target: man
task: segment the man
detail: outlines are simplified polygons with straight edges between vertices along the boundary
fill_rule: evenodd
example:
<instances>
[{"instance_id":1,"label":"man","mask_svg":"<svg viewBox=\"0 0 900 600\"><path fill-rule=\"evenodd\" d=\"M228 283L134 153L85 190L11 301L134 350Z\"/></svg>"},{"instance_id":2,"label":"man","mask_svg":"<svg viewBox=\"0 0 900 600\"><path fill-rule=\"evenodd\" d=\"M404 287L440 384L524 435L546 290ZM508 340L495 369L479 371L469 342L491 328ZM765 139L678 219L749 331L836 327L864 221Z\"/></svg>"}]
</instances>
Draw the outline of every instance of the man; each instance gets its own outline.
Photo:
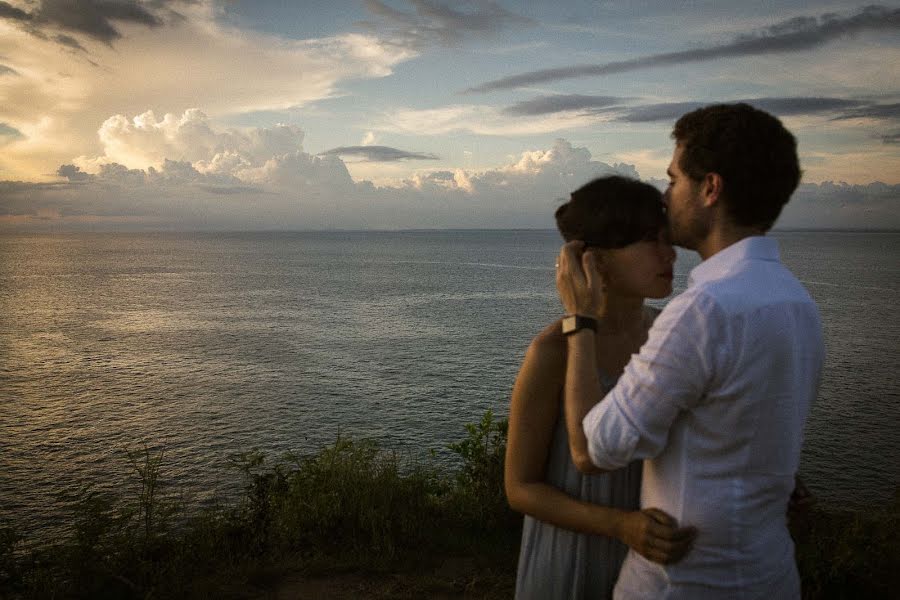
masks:
<instances>
[{"instance_id":1,"label":"man","mask_svg":"<svg viewBox=\"0 0 900 600\"><path fill-rule=\"evenodd\" d=\"M744 104L709 106L682 116L674 127L675 150L668 172L671 181L666 193L672 242L698 252L703 260L691 273L687 291L672 300L658 317L639 353L633 355L617 385L603 398L594 363L595 341L590 315L596 314L603 280L603 265L577 242L564 245L559 258L558 286L565 311L588 319L569 319L565 405L573 458L579 468L617 469L636 459L644 459L641 506L658 508L676 518L681 526L698 529L693 550L677 564L658 565L631 551L620 573L614 597L625 599L800 599L800 586L785 514L797 472L805 419L818 388L824 353L818 312L808 293L779 260L776 241L766 235L800 180L795 139L775 117Z\"/></svg>"}]
</instances>

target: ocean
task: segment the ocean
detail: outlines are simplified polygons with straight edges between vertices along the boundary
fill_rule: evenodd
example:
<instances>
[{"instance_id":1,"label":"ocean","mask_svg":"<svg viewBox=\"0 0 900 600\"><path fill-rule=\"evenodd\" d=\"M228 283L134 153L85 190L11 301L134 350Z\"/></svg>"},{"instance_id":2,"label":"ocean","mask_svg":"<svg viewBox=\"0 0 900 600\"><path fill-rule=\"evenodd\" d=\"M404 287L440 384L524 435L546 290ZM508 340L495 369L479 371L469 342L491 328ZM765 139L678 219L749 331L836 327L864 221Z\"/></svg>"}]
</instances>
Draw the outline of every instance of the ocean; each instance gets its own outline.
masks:
<instances>
[{"instance_id":1,"label":"ocean","mask_svg":"<svg viewBox=\"0 0 900 600\"><path fill-rule=\"evenodd\" d=\"M552 266L561 240L554 231L467 231L203 233L5 234L0 238L0 516L28 534L49 530L60 520L60 502L91 482L100 489L115 488L132 475L128 452L164 449L163 477L191 502L207 503L233 487L239 475L228 466L231 455L256 448L275 458L287 452L312 453L343 435L376 440L410 458L452 462L447 444L465 436L464 424L478 420L488 408L505 417L515 375L532 336L560 314ZM900 289L900 233L775 231L784 260L819 303L828 354L819 397L808 422L800 472L823 504L844 507L878 506L890 500L900 484L900 401L898 391L900 320L893 314ZM680 250L675 273L676 293L684 288L697 256Z\"/></svg>"}]
</instances>

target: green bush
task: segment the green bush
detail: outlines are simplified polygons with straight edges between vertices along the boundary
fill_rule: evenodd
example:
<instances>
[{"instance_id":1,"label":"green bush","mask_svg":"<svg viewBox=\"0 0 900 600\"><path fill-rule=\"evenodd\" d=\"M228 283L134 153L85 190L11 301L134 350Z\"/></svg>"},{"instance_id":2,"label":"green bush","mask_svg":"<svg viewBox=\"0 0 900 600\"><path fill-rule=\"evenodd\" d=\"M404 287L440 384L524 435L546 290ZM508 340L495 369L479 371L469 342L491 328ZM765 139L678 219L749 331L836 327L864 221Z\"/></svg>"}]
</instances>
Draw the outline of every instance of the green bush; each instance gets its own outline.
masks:
<instances>
[{"instance_id":1,"label":"green bush","mask_svg":"<svg viewBox=\"0 0 900 600\"><path fill-rule=\"evenodd\" d=\"M503 465L508 424L488 411L477 423L466 425L466 437L449 446L460 459L459 469L441 469L433 462L415 463L370 442L339 437L335 443L310 456L288 456L271 464L256 450L233 458L243 480L238 500L191 512L163 484L164 455L147 450L127 456L134 469L131 494L123 499L88 487L65 502L69 509L69 537L36 548L23 541L10 524L0 523L0 598L143 598L239 597L252 594L254 579L285 562L293 569L337 564L352 570L379 570L433 564L446 556L464 556L503 566L494 572L504 591L512 587L521 519L508 508L503 489ZM900 529L900 494L895 504L882 510L861 513L811 512L804 523L793 523L805 600L888 597L898 586L900 548L896 532Z\"/></svg>"},{"instance_id":2,"label":"green bush","mask_svg":"<svg viewBox=\"0 0 900 600\"><path fill-rule=\"evenodd\" d=\"M900 490L897 490L892 504L877 510L861 511L834 511L814 510L806 517L805 522L794 527L797 550L797 562L803 584L803 596L805 600L837 600L847 598L888 598L900 588Z\"/></svg>"},{"instance_id":3,"label":"green bush","mask_svg":"<svg viewBox=\"0 0 900 600\"><path fill-rule=\"evenodd\" d=\"M493 411L489 409L478 423L470 423L465 426L468 435L465 439L449 445L450 449L462 459L462 466L455 476L456 484L453 489L453 507L460 512L464 520L477 527L484 529L511 526L518 522L518 517L509 509L504 490L504 465L508 427L508 420L495 421Z\"/></svg>"}]
</instances>

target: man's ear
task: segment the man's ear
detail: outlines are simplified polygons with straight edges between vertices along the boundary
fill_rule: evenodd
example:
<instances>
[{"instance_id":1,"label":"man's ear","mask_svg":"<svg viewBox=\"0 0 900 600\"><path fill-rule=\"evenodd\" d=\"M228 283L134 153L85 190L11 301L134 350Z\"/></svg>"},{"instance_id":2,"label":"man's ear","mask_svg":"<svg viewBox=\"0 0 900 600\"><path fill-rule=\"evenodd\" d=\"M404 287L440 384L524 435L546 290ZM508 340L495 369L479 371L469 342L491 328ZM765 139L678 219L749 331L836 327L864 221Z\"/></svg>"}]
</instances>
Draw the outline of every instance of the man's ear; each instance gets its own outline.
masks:
<instances>
[{"instance_id":1,"label":"man's ear","mask_svg":"<svg viewBox=\"0 0 900 600\"><path fill-rule=\"evenodd\" d=\"M709 208L717 204L721 199L724 188L724 180L718 173L712 172L708 172L702 181L701 190L701 196L704 207Z\"/></svg>"}]
</instances>

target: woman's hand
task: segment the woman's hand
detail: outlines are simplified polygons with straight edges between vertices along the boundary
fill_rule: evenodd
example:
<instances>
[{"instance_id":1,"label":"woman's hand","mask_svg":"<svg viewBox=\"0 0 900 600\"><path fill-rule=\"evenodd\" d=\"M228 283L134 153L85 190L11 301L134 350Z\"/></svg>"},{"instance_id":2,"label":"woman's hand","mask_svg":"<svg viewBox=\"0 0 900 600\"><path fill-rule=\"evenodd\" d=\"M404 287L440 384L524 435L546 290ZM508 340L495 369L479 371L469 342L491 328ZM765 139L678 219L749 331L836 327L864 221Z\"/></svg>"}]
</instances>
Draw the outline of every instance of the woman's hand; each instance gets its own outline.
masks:
<instances>
[{"instance_id":1,"label":"woman's hand","mask_svg":"<svg viewBox=\"0 0 900 600\"><path fill-rule=\"evenodd\" d=\"M650 508L639 511L627 512L624 517L620 539L631 548L649 560L662 564L674 563L682 559L691 548L697 533L696 529L692 527L679 528L676 520L665 512L654 508Z\"/></svg>"},{"instance_id":2,"label":"woman's hand","mask_svg":"<svg viewBox=\"0 0 900 600\"><path fill-rule=\"evenodd\" d=\"M597 257L594 251L585 249L583 241L572 241L563 245L557 259L556 270L556 282L562 304L567 314L578 314L588 316L593 316L603 313L605 297L605 287L603 275L598 268Z\"/></svg>"}]
</instances>

